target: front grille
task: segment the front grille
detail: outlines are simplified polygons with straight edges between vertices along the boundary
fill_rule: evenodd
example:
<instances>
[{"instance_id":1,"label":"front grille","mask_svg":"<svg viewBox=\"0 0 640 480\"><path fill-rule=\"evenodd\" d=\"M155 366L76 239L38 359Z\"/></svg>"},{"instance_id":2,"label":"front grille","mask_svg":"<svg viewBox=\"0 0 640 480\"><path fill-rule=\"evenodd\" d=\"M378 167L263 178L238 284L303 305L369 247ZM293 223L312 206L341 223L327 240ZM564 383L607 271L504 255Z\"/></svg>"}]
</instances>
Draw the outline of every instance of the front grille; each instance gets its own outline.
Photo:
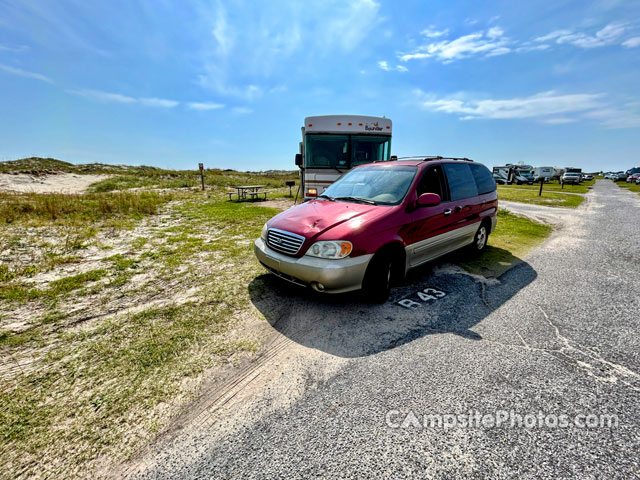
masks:
<instances>
[{"instance_id":1,"label":"front grille","mask_svg":"<svg viewBox=\"0 0 640 480\"><path fill-rule=\"evenodd\" d=\"M290 255L294 255L297 254L304 242L305 238L303 236L273 228L268 230L267 235L267 245L274 250Z\"/></svg>"}]
</instances>

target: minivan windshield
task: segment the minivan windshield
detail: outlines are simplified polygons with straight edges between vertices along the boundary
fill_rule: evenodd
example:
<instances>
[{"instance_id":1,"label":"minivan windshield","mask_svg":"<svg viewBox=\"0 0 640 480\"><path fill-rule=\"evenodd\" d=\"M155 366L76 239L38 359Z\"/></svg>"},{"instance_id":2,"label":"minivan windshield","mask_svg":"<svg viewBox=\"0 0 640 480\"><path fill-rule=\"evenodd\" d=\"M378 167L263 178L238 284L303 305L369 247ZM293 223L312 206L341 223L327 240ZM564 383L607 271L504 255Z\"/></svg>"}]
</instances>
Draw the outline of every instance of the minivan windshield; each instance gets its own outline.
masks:
<instances>
[{"instance_id":1,"label":"minivan windshield","mask_svg":"<svg viewBox=\"0 0 640 480\"><path fill-rule=\"evenodd\" d=\"M405 197L417 171L417 167L413 166L383 165L379 166L368 166L356 168L343 176L327 188L319 198L338 201L357 202L384 205L399 205Z\"/></svg>"}]
</instances>

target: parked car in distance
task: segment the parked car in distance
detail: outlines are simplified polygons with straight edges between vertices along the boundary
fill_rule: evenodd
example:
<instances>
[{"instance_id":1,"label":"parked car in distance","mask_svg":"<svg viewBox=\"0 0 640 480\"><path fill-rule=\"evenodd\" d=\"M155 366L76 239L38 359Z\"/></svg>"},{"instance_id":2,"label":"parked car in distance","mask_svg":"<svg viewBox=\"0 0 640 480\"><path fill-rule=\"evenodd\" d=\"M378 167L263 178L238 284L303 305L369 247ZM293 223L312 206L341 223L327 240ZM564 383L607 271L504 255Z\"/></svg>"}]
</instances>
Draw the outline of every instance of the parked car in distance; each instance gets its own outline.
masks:
<instances>
[{"instance_id":1,"label":"parked car in distance","mask_svg":"<svg viewBox=\"0 0 640 480\"><path fill-rule=\"evenodd\" d=\"M497 189L491 173L484 165L465 159L448 159L440 157L420 157L358 166L341 177L316 199L291 208L275 216L264 225L261 236L254 243L254 253L267 270L288 281L301 286L309 286L318 292L337 293L363 289L370 301L383 303L388 298L392 282L402 279L408 270L463 247L480 254L485 249L488 237L495 227L498 204Z\"/></svg>"},{"instance_id":2,"label":"parked car in distance","mask_svg":"<svg viewBox=\"0 0 640 480\"><path fill-rule=\"evenodd\" d=\"M613 179L615 182L620 181L626 181L627 177L627 174L623 172L619 172L615 174Z\"/></svg>"},{"instance_id":3,"label":"parked car in distance","mask_svg":"<svg viewBox=\"0 0 640 480\"><path fill-rule=\"evenodd\" d=\"M566 172L562 175L561 180L561 182L567 184L579 184L581 181L581 174L579 173L570 173Z\"/></svg>"},{"instance_id":4,"label":"parked car in distance","mask_svg":"<svg viewBox=\"0 0 640 480\"><path fill-rule=\"evenodd\" d=\"M628 176L627 175L626 182L629 183L637 183L637 180L640 179L640 172L636 173L633 173Z\"/></svg>"},{"instance_id":5,"label":"parked car in distance","mask_svg":"<svg viewBox=\"0 0 640 480\"><path fill-rule=\"evenodd\" d=\"M585 174L582 176L582 180L585 181L590 181L594 179L594 176L589 174Z\"/></svg>"},{"instance_id":6,"label":"parked car in distance","mask_svg":"<svg viewBox=\"0 0 640 480\"><path fill-rule=\"evenodd\" d=\"M517 177L518 176L525 180L524 181L520 181L518 184L526 183L530 185L533 185L534 181L534 177L532 173L530 171L516 170Z\"/></svg>"}]
</instances>

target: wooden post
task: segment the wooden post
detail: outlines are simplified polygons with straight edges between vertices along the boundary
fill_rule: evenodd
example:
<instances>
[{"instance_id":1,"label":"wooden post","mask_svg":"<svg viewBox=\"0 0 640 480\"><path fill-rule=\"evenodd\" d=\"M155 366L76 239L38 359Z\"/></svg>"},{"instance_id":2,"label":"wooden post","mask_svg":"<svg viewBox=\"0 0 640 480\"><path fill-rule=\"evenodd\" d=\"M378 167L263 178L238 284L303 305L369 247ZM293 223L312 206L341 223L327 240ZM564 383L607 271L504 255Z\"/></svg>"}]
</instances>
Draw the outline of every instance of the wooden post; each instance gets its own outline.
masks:
<instances>
[{"instance_id":1,"label":"wooden post","mask_svg":"<svg viewBox=\"0 0 640 480\"><path fill-rule=\"evenodd\" d=\"M203 163L199 163L199 169L201 177L202 190L204 191L205 190L204 175L204 167Z\"/></svg>"},{"instance_id":2,"label":"wooden post","mask_svg":"<svg viewBox=\"0 0 640 480\"><path fill-rule=\"evenodd\" d=\"M542 195L543 186L545 179L543 176L540 181L539 197L540 196Z\"/></svg>"}]
</instances>

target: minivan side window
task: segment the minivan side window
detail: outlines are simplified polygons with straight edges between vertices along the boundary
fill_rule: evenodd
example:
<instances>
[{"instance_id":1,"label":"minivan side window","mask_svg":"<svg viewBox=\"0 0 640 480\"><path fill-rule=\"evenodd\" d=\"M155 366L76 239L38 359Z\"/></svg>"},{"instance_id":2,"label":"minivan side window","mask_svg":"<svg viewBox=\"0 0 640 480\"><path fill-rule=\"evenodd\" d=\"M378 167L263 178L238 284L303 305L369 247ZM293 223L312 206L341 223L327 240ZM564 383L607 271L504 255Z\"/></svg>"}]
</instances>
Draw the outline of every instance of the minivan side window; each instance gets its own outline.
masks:
<instances>
[{"instance_id":1,"label":"minivan side window","mask_svg":"<svg viewBox=\"0 0 640 480\"><path fill-rule=\"evenodd\" d=\"M496 190L496 184L491 173L484 165L478 164L470 164L469 166L475 179L476 184L478 192L480 195L492 192Z\"/></svg>"},{"instance_id":2,"label":"minivan side window","mask_svg":"<svg viewBox=\"0 0 640 480\"><path fill-rule=\"evenodd\" d=\"M444 163L443 167L446 174L450 192L451 200L452 201L473 197L478 195L478 189L469 164L452 164Z\"/></svg>"},{"instance_id":3,"label":"minivan side window","mask_svg":"<svg viewBox=\"0 0 640 480\"><path fill-rule=\"evenodd\" d=\"M416 192L418 197L425 193L435 193L439 195L442 201L446 201L446 191L441 166L433 166L426 171L421 179Z\"/></svg>"}]
</instances>

